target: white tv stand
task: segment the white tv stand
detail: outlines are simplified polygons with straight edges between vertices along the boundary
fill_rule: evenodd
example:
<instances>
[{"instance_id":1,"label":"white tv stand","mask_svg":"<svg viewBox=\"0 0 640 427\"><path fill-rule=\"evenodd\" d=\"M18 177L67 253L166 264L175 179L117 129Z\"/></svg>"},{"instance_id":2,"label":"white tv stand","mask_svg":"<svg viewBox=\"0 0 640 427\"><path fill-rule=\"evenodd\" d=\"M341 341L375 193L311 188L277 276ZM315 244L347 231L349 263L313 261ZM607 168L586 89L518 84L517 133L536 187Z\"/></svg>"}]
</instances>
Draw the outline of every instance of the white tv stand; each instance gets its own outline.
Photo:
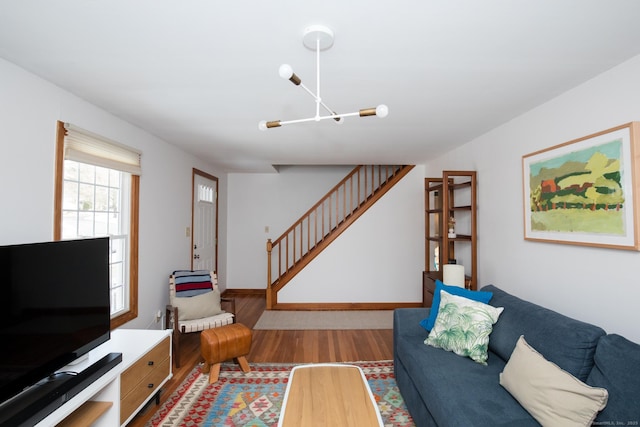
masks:
<instances>
[{"instance_id":1,"label":"white tv stand","mask_svg":"<svg viewBox=\"0 0 640 427\"><path fill-rule=\"evenodd\" d=\"M123 426L127 424L172 376L171 337L171 330L145 330L119 329L112 331L110 340L90 352L88 359L77 364L64 367L59 371L81 371L109 353L122 353L122 361L36 425L40 426L62 425L108 427Z\"/></svg>"}]
</instances>

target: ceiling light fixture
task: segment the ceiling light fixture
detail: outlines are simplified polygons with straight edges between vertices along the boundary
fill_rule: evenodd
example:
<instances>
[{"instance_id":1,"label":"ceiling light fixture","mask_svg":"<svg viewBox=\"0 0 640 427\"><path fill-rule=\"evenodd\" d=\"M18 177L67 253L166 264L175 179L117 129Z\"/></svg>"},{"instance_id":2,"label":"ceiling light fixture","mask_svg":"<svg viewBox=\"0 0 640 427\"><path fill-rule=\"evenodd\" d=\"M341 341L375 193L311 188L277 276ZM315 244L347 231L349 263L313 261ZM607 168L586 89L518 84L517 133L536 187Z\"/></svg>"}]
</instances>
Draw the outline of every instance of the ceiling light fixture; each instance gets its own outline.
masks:
<instances>
[{"instance_id":1,"label":"ceiling light fixture","mask_svg":"<svg viewBox=\"0 0 640 427\"><path fill-rule=\"evenodd\" d=\"M279 69L279 73L281 77L290 81L295 85L300 87L313 97L316 103L316 115L310 118L284 121L279 120L273 121L260 121L258 126L260 130L279 127L285 125L313 121L318 121L328 119L332 119L339 123L343 122L345 117L354 116L366 117L375 115L381 118L388 116L388 106L381 104L374 108L367 108L359 110L358 112L339 114L328 107L323 101L320 95L320 51L328 49L333 45L334 36L332 31L327 27L320 25L314 25L305 29L303 40L304 45L308 48L316 51L316 93L314 93L303 84L301 79L294 73L292 67L288 64L281 65ZM329 115L321 116L320 111L321 106L330 113Z\"/></svg>"}]
</instances>

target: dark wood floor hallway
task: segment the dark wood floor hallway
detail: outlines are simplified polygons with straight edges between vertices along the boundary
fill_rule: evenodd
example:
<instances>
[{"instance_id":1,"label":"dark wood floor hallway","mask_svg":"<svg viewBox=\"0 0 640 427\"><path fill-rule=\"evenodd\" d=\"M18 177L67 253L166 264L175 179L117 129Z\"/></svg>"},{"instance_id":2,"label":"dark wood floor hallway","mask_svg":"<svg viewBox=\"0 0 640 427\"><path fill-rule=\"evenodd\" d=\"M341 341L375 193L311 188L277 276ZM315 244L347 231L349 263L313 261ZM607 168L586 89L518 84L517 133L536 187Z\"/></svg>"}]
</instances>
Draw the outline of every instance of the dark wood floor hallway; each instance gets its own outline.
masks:
<instances>
[{"instance_id":1,"label":"dark wood floor hallway","mask_svg":"<svg viewBox=\"0 0 640 427\"><path fill-rule=\"evenodd\" d=\"M389 360L393 358L392 330L261 330L252 332L252 347L247 359L249 363L304 363L343 362L373 360ZM185 335L181 341L181 368L173 368L173 377L165 386L160 396L161 405L200 361L200 348L199 333ZM235 294L237 321L252 329L267 305L263 294ZM155 404L151 404L129 423L129 427L141 427L152 417L157 408Z\"/></svg>"}]
</instances>

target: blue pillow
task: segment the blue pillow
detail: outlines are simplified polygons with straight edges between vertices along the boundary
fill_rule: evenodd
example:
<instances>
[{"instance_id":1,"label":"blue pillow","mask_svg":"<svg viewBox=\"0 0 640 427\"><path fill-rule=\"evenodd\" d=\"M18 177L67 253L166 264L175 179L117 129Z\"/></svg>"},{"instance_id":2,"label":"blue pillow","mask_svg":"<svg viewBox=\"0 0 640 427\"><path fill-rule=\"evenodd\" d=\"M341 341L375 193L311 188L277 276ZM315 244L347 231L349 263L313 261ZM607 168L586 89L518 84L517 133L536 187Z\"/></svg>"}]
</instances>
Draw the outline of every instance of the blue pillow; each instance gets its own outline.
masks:
<instances>
[{"instance_id":1,"label":"blue pillow","mask_svg":"<svg viewBox=\"0 0 640 427\"><path fill-rule=\"evenodd\" d=\"M450 286L445 284L439 280L436 280L436 285L429 317L421 321L420 325L429 331L433 328L438 313L440 302L440 291L443 290L450 294L467 298L476 301L488 304L494 293L485 291L474 291L456 286Z\"/></svg>"}]
</instances>

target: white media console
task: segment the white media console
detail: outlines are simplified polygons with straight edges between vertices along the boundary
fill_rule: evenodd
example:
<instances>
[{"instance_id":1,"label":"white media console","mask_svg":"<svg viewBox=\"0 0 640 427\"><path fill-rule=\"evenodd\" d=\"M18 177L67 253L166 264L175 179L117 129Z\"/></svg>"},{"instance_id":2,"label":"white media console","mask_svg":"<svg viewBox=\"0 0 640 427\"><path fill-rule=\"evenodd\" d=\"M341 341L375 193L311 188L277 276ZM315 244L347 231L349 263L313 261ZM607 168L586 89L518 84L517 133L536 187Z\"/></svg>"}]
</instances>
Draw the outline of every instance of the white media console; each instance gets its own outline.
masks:
<instances>
[{"instance_id":1,"label":"white media console","mask_svg":"<svg viewBox=\"0 0 640 427\"><path fill-rule=\"evenodd\" d=\"M112 427L126 425L145 404L156 395L158 391L172 376L171 339L171 330L143 330L119 329L112 331L110 340L90 352L88 358L77 364L67 366L59 371L81 371L110 353L122 353L122 361L104 374L37 424L38 427L51 426L99 426Z\"/></svg>"}]
</instances>

